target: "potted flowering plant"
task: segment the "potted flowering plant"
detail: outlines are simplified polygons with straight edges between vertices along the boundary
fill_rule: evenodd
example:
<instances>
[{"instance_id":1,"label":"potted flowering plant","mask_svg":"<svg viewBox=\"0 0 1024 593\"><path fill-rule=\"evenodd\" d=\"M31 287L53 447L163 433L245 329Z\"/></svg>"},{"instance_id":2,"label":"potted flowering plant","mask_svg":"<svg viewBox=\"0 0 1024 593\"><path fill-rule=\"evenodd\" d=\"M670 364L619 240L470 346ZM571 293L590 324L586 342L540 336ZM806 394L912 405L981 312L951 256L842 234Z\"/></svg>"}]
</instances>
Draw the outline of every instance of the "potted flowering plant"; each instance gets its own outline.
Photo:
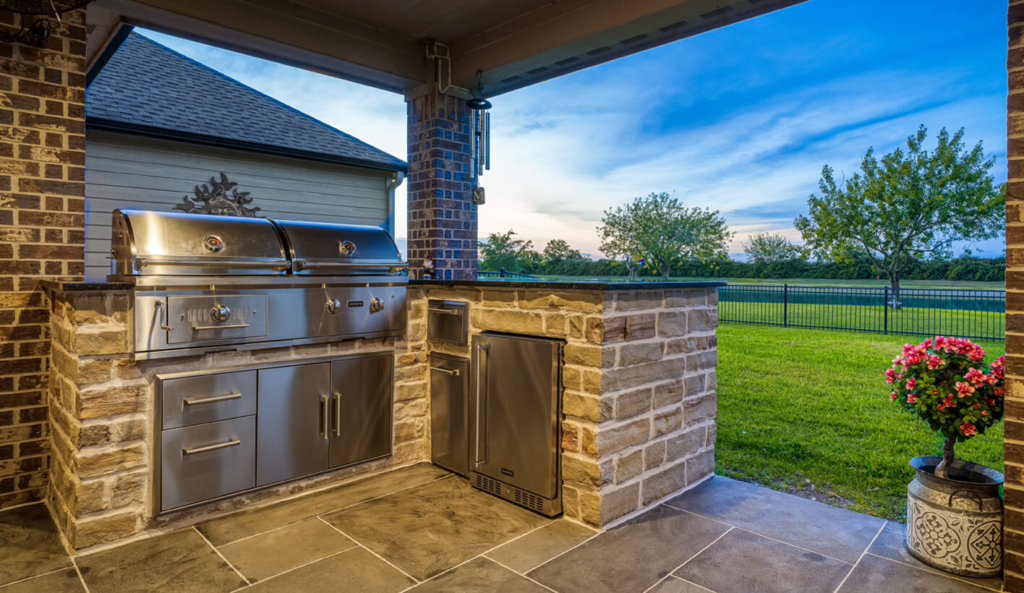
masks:
<instances>
[{"instance_id":1,"label":"potted flowering plant","mask_svg":"<svg viewBox=\"0 0 1024 593\"><path fill-rule=\"evenodd\" d=\"M982 434L1002 418L1005 391L1004 360L1002 356L986 364L984 349L970 340L940 337L905 346L885 374L885 381L891 386L890 399L926 422L945 438L941 457L917 457L910 461L917 475L908 488L908 521L906 545L911 554L932 566L968 576L995 576L1002 568L1002 500L998 492L1004 476L993 468L955 459L955 444Z\"/></svg>"}]
</instances>

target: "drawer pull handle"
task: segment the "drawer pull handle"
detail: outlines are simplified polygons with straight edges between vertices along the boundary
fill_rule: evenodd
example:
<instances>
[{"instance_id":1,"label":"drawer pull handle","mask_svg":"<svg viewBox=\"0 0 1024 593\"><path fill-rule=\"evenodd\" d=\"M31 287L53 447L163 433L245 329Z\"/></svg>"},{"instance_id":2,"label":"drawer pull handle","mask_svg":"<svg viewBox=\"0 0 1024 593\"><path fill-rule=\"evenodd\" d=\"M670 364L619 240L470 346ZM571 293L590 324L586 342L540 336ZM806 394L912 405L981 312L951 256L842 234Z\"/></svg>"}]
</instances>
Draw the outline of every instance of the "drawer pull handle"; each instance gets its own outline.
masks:
<instances>
[{"instance_id":1,"label":"drawer pull handle","mask_svg":"<svg viewBox=\"0 0 1024 593\"><path fill-rule=\"evenodd\" d=\"M457 369L447 369L439 367L433 367L433 366L429 368L433 371L435 371L453 376L460 376L460 371Z\"/></svg>"},{"instance_id":2,"label":"drawer pull handle","mask_svg":"<svg viewBox=\"0 0 1024 593\"><path fill-rule=\"evenodd\" d=\"M208 330L240 329L248 328L251 325L243 323L243 324L222 325L212 326L201 326L193 324L193 331Z\"/></svg>"},{"instance_id":3,"label":"drawer pull handle","mask_svg":"<svg viewBox=\"0 0 1024 593\"><path fill-rule=\"evenodd\" d=\"M214 451L240 445L241 441L237 438L233 438L229 441L206 446L187 448L183 448L182 451L183 455L191 455L206 452Z\"/></svg>"},{"instance_id":4,"label":"drawer pull handle","mask_svg":"<svg viewBox=\"0 0 1024 593\"><path fill-rule=\"evenodd\" d=\"M462 309L450 309L432 308L428 308L429 313L430 312L442 314L451 315L462 316Z\"/></svg>"},{"instance_id":5,"label":"drawer pull handle","mask_svg":"<svg viewBox=\"0 0 1024 593\"><path fill-rule=\"evenodd\" d=\"M214 403L238 399L239 399L243 396L240 392L234 392L227 394L202 398L187 398L183 400L185 406L199 405L203 404Z\"/></svg>"}]
</instances>

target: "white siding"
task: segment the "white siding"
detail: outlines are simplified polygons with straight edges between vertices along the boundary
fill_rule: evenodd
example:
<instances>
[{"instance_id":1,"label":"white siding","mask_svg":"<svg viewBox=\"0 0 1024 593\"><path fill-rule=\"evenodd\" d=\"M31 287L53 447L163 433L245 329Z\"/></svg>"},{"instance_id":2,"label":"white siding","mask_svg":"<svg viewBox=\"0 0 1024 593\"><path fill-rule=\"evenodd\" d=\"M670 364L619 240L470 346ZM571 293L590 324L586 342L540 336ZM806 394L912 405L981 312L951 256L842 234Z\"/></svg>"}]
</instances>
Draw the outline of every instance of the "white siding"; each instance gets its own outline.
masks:
<instances>
[{"instance_id":1,"label":"white siding","mask_svg":"<svg viewBox=\"0 0 1024 593\"><path fill-rule=\"evenodd\" d=\"M253 200L248 206L260 207L259 216L287 220L304 220L384 226L387 220L390 200L387 188L387 172L271 155L88 129L86 146L86 278L103 280L109 272L109 250L111 211L119 206L169 211L187 195L194 200L194 188L224 172L231 181L238 182L238 191L248 191Z\"/></svg>"}]
</instances>

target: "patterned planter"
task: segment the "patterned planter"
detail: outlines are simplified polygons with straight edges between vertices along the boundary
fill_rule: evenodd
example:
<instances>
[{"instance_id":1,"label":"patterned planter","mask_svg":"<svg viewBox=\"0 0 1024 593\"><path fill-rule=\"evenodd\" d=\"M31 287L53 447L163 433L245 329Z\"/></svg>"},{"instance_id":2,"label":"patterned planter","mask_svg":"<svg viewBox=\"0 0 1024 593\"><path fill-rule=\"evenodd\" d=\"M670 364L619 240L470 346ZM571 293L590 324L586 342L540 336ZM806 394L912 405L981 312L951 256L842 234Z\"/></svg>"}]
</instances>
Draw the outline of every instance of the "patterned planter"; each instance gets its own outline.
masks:
<instances>
[{"instance_id":1,"label":"patterned planter","mask_svg":"<svg viewBox=\"0 0 1024 593\"><path fill-rule=\"evenodd\" d=\"M936 477L932 472L942 457L917 457L910 462L918 474L908 487L906 546L913 556L930 566L956 574L973 577L987 577L998 576L1002 570L1003 550L1003 501L999 494L999 487L1003 482L1003 473L981 465L956 459L951 466L949 479Z\"/></svg>"}]
</instances>

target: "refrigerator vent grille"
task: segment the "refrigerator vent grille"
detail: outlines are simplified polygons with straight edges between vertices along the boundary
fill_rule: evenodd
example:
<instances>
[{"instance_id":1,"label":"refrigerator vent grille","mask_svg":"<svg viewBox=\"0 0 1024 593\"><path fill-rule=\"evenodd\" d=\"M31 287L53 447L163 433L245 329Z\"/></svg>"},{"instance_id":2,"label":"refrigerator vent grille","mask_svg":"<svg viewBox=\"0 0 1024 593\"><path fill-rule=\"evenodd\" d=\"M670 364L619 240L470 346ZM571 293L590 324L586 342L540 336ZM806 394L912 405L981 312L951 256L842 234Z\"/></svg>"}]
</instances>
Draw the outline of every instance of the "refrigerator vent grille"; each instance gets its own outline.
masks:
<instances>
[{"instance_id":1,"label":"refrigerator vent grille","mask_svg":"<svg viewBox=\"0 0 1024 593\"><path fill-rule=\"evenodd\" d=\"M543 512L544 509L543 500L534 495L516 488L514 488L515 492L515 502L526 507L539 512Z\"/></svg>"},{"instance_id":2,"label":"refrigerator vent grille","mask_svg":"<svg viewBox=\"0 0 1024 593\"><path fill-rule=\"evenodd\" d=\"M501 482L488 478L479 474L476 474L476 486L485 491L501 497L502 492L501 487Z\"/></svg>"}]
</instances>

